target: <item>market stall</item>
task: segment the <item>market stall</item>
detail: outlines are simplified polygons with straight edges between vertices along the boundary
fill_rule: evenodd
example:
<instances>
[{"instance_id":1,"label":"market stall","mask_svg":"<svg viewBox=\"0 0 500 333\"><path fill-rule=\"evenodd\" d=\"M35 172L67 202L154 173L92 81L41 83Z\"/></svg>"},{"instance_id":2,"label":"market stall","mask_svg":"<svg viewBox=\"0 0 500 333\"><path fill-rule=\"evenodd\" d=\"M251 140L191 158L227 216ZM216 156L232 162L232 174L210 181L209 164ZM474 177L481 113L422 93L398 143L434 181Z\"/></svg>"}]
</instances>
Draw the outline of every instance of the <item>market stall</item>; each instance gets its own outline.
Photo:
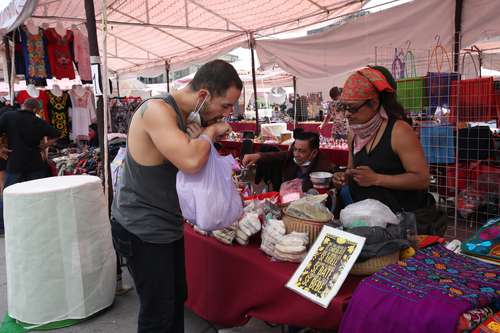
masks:
<instances>
[{"instance_id":1,"label":"market stall","mask_svg":"<svg viewBox=\"0 0 500 333\"><path fill-rule=\"evenodd\" d=\"M347 305L357 284L362 279L358 277L350 277L344 284L341 290L326 310L287 289L283 287L297 268L298 264L283 262L272 262L259 248L256 242L246 247L238 246L229 246L196 233L191 226L185 226L186 270L188 285L188 298L186 305L202 318L214 324L226 327L243 326L251 317L277 324L285 324L322 329L337 329Z\"/></svg>"}]
</instances>

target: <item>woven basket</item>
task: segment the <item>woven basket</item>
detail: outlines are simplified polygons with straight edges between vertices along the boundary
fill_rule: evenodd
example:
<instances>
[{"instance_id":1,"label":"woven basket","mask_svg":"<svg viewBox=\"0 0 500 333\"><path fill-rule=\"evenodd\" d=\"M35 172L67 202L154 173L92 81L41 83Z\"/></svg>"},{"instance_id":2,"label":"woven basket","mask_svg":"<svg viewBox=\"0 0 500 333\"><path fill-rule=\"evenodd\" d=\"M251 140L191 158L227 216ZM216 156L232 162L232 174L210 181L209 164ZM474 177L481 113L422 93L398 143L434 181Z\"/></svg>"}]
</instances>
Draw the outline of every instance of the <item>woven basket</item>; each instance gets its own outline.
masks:
<instances>
[{"instance_id":1,"label":"woven basket","mask_svg":"<svg viewBox=\"0 0 500 333\"><path fill-rule=\"evenodd\" d=\"M354 264L349 274L356 275L370 275L374 273L391 264L398 262L400 252L398 251L391 254L379 257L375 257L359 263Z\"/></svg>"},{"instance_id":2,"label":"woven basket","mask_svg":"<svg viewBox=\"0 0 500 333\"><path fill-rule=\"evenodd\" d=\"M296 218L289 215L285 211L283 216L283 220L286 230L286 234L294 231L299 232L304 232L308 234L309 240L308 247L312 245L319 234L322 228L330 220L324 221L315 221Z\"/></svg>"}]
</instances>

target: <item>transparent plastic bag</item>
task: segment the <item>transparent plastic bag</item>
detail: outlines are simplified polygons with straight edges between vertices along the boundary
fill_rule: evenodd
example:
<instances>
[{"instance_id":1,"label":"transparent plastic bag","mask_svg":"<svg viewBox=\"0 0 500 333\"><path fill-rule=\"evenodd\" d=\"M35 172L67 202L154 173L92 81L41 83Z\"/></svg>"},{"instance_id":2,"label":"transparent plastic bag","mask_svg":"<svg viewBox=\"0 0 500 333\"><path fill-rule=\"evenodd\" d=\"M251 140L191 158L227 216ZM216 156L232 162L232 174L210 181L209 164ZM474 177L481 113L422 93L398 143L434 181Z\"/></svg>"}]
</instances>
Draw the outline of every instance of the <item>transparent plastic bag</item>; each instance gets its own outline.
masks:
<instances>
[{"instance_id":1,"label":"transparent plastic bag","mask_svg":"<svg viewBox=\"0 0 500 333\"><path fill-rule=\"evenodd\" d=\"M223 229L231 225L240 218L243 213L243 209L242 200L232 180L232 166L234 162L234 158L230 155L226 156L220 156L212 144L209 158L202 170L195 174L187 174L181 171L177 173L176 185L180 207L184 217L199 228L207 231Z\"/></svg>"},{"instance_id":2,"label":"transparent plastic bag","mask_svg":"<svg viewBox=\"0 0 500 333\"><path fill-rule=\"evenodd\" d=\"M342 225L346 228L351 228L365 226L372 227L376 226L385 228L389 224L399 225L399 220L389 207L377 200L371 199L367 199L349 205L340 212L340 218Z\"/></svg>"},{"instance_id":3,"label":"transparent plastic bag","mask_svg":"<svg viewBox=\"0 0 500 333\"><path fill-rule=\"evenodd\" d=\"M334 216L329 210L322 202L327 199L327 194L323 195L307 196L291 203L289 207L287 208L286 213L291 216L296 218L317 221L329 221L333 220Z\"/></svg>"},{"instance_id":4,"label":"transparent plastic bag","mask_svg":"<svg viewBox=\"0 0 500 333\"><path fill-rule=\"evenodd\" d=\"M304 195L302 189L302 180L298 178L282 183L282 184L280 188L280 193L281 203L284 204L294 201L299 199Z\"/></svg>"}]
</instances>

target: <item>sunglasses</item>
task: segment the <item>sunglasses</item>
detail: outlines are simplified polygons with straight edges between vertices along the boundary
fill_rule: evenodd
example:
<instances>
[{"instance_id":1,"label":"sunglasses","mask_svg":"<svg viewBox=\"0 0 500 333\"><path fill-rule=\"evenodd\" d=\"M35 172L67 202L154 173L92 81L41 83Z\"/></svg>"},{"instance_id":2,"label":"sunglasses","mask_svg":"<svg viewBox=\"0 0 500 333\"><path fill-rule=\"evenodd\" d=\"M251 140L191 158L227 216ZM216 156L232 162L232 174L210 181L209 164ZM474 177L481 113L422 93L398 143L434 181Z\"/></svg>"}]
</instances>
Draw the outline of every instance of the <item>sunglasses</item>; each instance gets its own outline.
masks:
<instances>
[{"instance_id":1,"label":"sunglasses","mask_svg":"<svg viewBox=\"0 0 500 333\"><path fill-rule=\"evenodd\" d=\"M362 107L368 104L371 100L365 100L363 103L358 106L352 106L352 105L340 102L337 105L337 110L344 112L355 113L359 111Z\"/></svg>"}]
</instances>

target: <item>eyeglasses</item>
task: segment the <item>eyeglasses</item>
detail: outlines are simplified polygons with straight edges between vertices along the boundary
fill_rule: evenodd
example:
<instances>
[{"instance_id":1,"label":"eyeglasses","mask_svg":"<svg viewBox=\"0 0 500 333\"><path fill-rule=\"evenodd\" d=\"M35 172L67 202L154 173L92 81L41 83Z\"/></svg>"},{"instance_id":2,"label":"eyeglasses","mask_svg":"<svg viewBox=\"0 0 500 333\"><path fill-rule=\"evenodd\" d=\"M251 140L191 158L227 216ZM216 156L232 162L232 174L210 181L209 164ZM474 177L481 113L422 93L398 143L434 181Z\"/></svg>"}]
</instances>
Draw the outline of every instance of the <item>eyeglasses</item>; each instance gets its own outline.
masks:
<instances>
[{"instance_id":1,"label":"eyeglasses","mask_svg":"<svg viewBox=\"0 0 500 333\"><path fill-rule=\"evenodd\" d=\"M340 102L337 105L337 110L344 112L354 113L358 112L361 108L370 102L372 100L365 100L362 104L356 107L357 106L352 106L352 105Z\"/></svg>"}]
</instances>

